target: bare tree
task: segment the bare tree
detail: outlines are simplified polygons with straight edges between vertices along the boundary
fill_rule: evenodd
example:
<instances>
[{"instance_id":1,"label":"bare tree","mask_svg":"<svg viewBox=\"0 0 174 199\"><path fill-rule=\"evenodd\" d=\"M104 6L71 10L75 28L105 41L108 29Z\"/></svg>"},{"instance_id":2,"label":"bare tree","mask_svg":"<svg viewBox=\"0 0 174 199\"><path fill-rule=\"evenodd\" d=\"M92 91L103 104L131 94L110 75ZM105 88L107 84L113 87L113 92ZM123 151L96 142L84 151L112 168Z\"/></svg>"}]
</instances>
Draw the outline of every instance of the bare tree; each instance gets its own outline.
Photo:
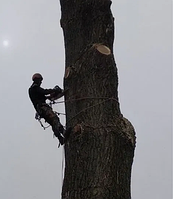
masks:
<instances>
[{"instance_id":1,"label":"bare tree","mask_svg":"<svg viewBox=\"0 0 174 199\"><path fill-rule=\"evenodd\" d=\"M118 92L118 79L116 66L113 53L114 29L114 19L110 10L111 0L60 0L62 13L61 22L61 27L63 28L65 45L66 63L64 82L64 86L68 91L65 97L66 103L65 102L67 127L73 127L74 129L68 141L65 145L65 173L62 194L62 199L130 199L131 169L134 155L135 143L135 131L131 124L121 113L119 105Z\"/></svg>"}]
</instances>

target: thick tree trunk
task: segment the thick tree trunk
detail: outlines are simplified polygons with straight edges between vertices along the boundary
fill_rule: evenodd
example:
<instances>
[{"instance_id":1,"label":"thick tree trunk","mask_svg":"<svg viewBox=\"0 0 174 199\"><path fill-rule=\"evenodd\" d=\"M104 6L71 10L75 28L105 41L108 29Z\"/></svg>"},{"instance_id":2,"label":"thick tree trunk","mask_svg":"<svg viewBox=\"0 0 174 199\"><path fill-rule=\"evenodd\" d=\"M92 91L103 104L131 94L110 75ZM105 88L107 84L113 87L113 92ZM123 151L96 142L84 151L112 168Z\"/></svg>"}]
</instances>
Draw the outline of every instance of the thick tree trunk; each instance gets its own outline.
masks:
<instances>
[{"instance_id":1,"label":"thick tree trunk","mask_svg":"<svg viewBox=\"0 0 174 199\"><path fill-rule=\"evenodd\" d=\"M67 127L74 127L74 131L65 145L65 173L62 191L62 199L127 199L131 198L130 193L131 169L133 160L135 144L135 134L134 129L130 122L122 116L119 106L118 94L117 90L118 84L117 70L113 54L114 26L114 19L110 10L111 0L60 0L62 12L61 25L64 31L66 62L64 85L65 89L69 89L65 97L66 101L65 107L66 109L66 115Z\"/></svg>"}]
</instances>

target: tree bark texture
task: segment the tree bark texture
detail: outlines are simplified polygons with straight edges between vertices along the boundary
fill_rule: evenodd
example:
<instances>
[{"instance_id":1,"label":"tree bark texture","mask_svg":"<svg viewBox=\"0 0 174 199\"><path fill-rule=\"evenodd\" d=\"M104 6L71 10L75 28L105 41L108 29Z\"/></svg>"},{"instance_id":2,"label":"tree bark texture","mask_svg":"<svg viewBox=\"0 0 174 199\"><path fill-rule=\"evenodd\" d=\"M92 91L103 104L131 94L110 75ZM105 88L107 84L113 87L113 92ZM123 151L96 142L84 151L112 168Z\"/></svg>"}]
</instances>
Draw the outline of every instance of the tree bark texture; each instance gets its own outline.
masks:
<instances>
[{"instance_id":1,"label":"tree bark texture","mask_svg":"<svg viewBox=\"0 0 174 199\"><path fill-rule=\"evenodd\" d=\"M62 13L61 24L64 34L65 50L66 58L64 84L64 89L68 89L65 97L66 121L67 128L73 126L73 132L65 146L65 170L62 194L62 199L131 199L131 193L130 188L131 180L131 169L134 155L135 143L135 132L133 127L129 121L122 115L120 109L117 88L118 90L118 79L116 66L113 53L114 29L114 19L110 10L111 0L60 0Z\"/></svg>"}]
</instances>

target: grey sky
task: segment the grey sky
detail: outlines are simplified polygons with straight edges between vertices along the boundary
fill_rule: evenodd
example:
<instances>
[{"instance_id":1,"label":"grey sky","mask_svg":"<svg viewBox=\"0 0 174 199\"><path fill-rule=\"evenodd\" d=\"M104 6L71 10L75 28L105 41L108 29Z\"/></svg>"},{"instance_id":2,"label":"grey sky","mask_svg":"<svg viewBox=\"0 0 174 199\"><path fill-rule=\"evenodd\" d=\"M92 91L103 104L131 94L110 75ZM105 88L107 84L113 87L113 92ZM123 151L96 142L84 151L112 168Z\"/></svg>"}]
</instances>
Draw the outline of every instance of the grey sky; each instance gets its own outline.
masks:
<instances>
[{"instance_id":1,"label":"grey sky","mask_svg":"<svg viewBox=\"0 0 174 199\"><path fill-rule=\"evenodd\" d=\"M52 87L57 84L63 87L64 65L64 45L62 29L59 24L60 16L60 8L58 0L32 0L28 1L18 0L0 0L0 85L1 99L0 108L1 112L0 151L0 198L7 199L46 199L50 198L55 199L60 198L62 178L63 174L63 148L57 149L57 140L52 138L52 132L50 128L44 131L39 124L34 118L34 110L29 100L27 90L31 83L31 77L34 72L39 72L43 74L44 78L43 87ZM126 0L115 0L112 5L112 9L115 20L115 37L114 52L119 74L119 96L123 115L129 119L135 127L137 134L137 144L133 167L132 180L132 199L172 199L172 1L168 0L136 0L132 1ZM55 110L64 112L63 105L59 106L55 105ZM7 39L10 45L4 47L3 43ZM60 120L64 123L64 118L62 115Z\"/></svg>"}]
</instances>

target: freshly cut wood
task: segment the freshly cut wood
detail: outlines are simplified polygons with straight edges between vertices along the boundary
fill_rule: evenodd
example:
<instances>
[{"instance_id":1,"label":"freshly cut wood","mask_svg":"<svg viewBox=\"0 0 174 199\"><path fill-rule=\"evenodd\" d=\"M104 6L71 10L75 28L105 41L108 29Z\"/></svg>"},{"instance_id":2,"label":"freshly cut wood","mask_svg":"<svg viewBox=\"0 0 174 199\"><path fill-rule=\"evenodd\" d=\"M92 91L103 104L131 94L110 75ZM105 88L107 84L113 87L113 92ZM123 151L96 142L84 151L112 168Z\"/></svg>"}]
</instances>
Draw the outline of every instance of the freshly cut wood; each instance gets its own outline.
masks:
<instances>
[{"instance_id":1,"label":"freshly cut wood","mask_svg":"<svg viewBox=\"0 0 174 199\"><path fill-rule=\"evenodd\" d=\"M106 46L101 44L96 44L94 45L97 50L101 53L106 55L110 55L111 54L111 50Z\"/></svg>"}]
</instances>

